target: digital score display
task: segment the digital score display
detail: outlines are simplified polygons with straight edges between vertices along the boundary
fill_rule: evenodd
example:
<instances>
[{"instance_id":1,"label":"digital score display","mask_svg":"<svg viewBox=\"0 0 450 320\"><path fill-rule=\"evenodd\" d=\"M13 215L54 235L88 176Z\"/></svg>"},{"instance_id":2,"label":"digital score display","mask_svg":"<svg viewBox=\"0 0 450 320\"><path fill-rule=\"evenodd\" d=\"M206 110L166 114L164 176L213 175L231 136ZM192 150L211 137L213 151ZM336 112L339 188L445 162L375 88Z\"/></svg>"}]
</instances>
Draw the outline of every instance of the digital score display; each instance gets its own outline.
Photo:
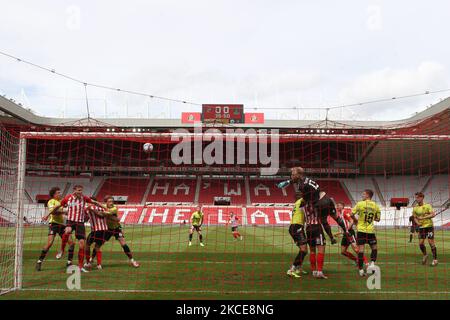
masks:
<instances>
[{"instance_id":1,"label":"digital score display","mask_svg":"<svg viewBox=\"0 0 450 320\"><path fill-rule=\"evenodd\" d=\"M244 106L241 104L202 104L202 121L205 122L228 123L232 124L233 123L244 123Z\"/></svg>"}]
</instances>

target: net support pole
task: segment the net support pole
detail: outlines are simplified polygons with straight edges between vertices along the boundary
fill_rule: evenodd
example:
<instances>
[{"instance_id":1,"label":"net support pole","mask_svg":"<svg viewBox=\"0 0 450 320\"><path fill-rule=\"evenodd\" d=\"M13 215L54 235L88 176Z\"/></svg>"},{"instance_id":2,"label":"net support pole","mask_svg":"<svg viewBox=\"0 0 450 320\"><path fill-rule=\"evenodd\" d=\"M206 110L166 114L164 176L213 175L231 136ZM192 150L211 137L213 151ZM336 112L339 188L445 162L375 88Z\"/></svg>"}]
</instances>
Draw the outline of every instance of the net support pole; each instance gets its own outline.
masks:
<instances>
[{"instance_id":1,"label":"net support pole","mask_svg":"<svg viewBox=\"0 0 450 320\"><path fill-rule=\"evenodd\" d=\"M23 261L23 229L24 223L23 216L24 218L23 201L24 183L25 177L26 155L26 138L20 138L19 146L18 163L17 191L17 197L16 201L17 211L16 236L15 253L14 285L15 290L19 290L22 289Z\"/></svg>"}]
</instances>

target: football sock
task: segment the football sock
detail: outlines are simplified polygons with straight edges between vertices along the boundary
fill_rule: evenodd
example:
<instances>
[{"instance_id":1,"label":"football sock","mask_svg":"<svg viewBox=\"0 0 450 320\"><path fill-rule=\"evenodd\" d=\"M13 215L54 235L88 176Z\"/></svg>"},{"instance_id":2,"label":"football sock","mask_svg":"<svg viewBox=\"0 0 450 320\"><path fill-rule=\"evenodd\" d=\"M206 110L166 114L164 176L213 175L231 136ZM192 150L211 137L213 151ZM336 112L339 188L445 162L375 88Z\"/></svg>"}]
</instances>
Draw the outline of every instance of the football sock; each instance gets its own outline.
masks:
<instances>
[{"instance_id":1,"label":"football sock","mask_svg":"<svg viewBox=\"0 0 450 320\"><path fill-rule=\"evenodd\" d=\"M38 260L42 262L45 258L48 252L48 250L44 250L44 248L41 252L41 253Z\"/></svg>"},{"instance_id":2,"label":"football sock","mask_svg":"<svg viewBox=\"0 0 450 320\"><path fill-rule=\"evenodd\" d=\"M320 272L322 272L324 263L324 253L318 253L317 258L317 270Z\"/></svg>"},{"instance_id":3,"label":"football sock","mask_svg":"<svg viewBox=\"0 0 450 320\"><path fill-rule=\"evenodd\" d=\"M86 262L89 263L90 259L90 247L86 246L85 255Z\"/></svg>"},{"instance_id":4,"label":"football sock","mask_svg":"<svg viewBox=\"0 0 450 320\"><path fill-rule=\"evenodd\" d=\"M64 233L62 237L61 250L63 253L65 250L65 248L67 243L70 236L70 234L66 233Z\"/></svg>"},{"instance_id":5,"label":"football sock","mask_svg":"<svg viewBox=\"0 0 450 320\"><path fill-rule=\"evenodd\" d=\"M361 252L359 253L358 254L358 265L360 270L364 269L363 268L364 258L364 254L365 253Z\"/></svg>"},{"instance_id":6,"label":"football sock","mask_svg":"<svg viewBox=\"0 0 450 320\"><path fill-rule=\"evenodd\" d=\"M411 232L410 237L409 243L410 242L412 242L413 234Z\"/></svg>"},{"instance_id":7,"label":"football sock","mask_svg":"<svg viewBox=\"0 0 450 320\"><path fill-rule=\"evenodd\" d=\"M202 242L203 236L201 235L199 235L199 239L201 243Z\"/></svg>"},{"instance_id":8,"label":"football sock","mask_svg":"<svg viewBox=\"0 0 450 320\"><path fill-rule=\"evenodd\" d=\"M127 244L126 244L122 246L124 253L127 255L129 259L132 259L132 256L131 251L128 246Z\"/></svg>"},{"instance_id":9,"label":"football sock","mask_svg":"<svg viewBox=\"0 0 450 320\"><path fill-rule=\"evenodd\" d=\"M293 265L297 267L301 266L303 262L304 258L305 257L307 253L302 251L299 251L299 252L294 261Z\"/></svg>"},{"instance_id":10,"label":"football sock","mask_svg":"<svg viewBox=\"0 0 450 320\"><path fill-rule=\"evenodd\" d=\"M436 260L437 260L437 251L436 246L432 245L434 246L431 246L432 253L433 255L433 259Z\"/></svg>"},{"instance_id":11,"label":"football sock","mask_svg":"<svg viewBox=\"0 0 450 320\"><path fill-rule=\"evenodd\" d=\"M76 244L71 244L69 247L68 256L68 260L71 261L73 260L75 245Z\"/></svg>"},{"instance_id":12,"label":"football sock","mask_svg":"<svg viewBox=\"0 0 450 320\"><path fill-rule=\"evenodd\" d=\"M192 241L193 234L189 234L189 241Z\"/></svg>"},{"instance_id":13,"label":"football sock","mask_svg":"<svg viewBox=\"0 0 450 320\"><path fill-rule=\"evenodd\" d=\"M82 268L83 267L85 254L84 250L80 249L79 248L78 255L78 263L80 268Z\"/></svg>"},{"instance_id":14,"label":"football sock","mask_svg":"<svg viewBox=\"0 0 450 320\"><path fill-rule=\"evenodd\" d=\"M97 251L95 247L94 248L92 252L92 259L94 259L96 257L97 253Z\"/></svg>"},{"instance_id":15,"label":"football sock","mask_svg":"<svg viewBox=\"0 0 450 320\"><path fill-rule=\"evenodd\" d=\"M310 254L310 258L311 270L315 271L316 269L316 254L315 252L311 252Z\"/></svg>"},{"instance_id":16,"label":"football sock","mask_svg":"<svg viewBox=\"0 0 450 320\"><path fill-rule=\"evenodd\" d=\"M423 254L424 255L426 255L427 254L425 244L420 244L419 246L421 251Z\"/></svg>"},{"instance_id":17,"label":"football sock","mask_svg":"<svg viewBox=\"0 0 450 320\"><path fill-rule=\"evenodd\" d=\"M97 265L101 265L102 261L102 253L103 252L99 251L97 253Z\"/></svg>"}]
</instances>

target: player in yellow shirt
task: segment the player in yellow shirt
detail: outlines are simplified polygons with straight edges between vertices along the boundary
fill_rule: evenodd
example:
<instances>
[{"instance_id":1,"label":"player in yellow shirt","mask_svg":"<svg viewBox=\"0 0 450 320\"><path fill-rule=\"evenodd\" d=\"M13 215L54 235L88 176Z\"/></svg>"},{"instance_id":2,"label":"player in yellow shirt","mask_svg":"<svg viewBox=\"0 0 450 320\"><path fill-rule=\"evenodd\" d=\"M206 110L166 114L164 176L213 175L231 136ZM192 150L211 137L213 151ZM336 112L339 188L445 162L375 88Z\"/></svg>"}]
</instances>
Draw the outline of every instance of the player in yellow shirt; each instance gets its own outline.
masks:
<instances>
[{"instance_id":1,"label":"player in yellow shirt","mask_svg":"<svg viewBox=\"0 0 450 320\"><path fill-rule=\"evenodd\" d=\"M426 250L425 244L424 243L427 238L433 255L432 267L438 265L437 254L437 250L435 245L434 236L434 228L432 219L437 215L430 204L424 203L424 194L421 192L416 192L415 195L415 200L417 204L413 207L413 216L416 222L419 226L419 247L423 254L422 264L426 264L428 257Z\"/></svg>"},{"instance_id":2,"label":"player in yellow shirt","mask_svg":"<svg viewBox=\"0 0 450 320\"><path fill-rule=\"evenodd\" d=\"M192 239L194 230L198 233L200 244L200 246L204 247L202 234L201 232L201 228L203 221L203 214L201 211L201 206L197 206L196 209L197 210L192 213L190 220L191 222L191 226L189 232L189 246L193 245L192 244Z\"/></svg>"},{"instance_id":3,"label":"player in yellow shirt","mask_svg":"<svg viewBox=\"0 0 450 320\"><path fill-rule=\"evenodd\" d=\"M114 198L110 195L104 197L105 204L99 203L99 205L104 211L108 228L105 238L105 242L109 241L113 235L117 241L118 240L126 256L128 257L130 265L137 268L141 265L133 258L133 255L128 245L127 245L120 221L118 217L118 209L114 202ZM92 256L89 262L91 263L96 256L97 253L94 247L92 254Z\"/></svg>"},{"instance_id":4,"label":"player in yellow shirt","mask_svg":"<svg viewBox=\"0 0 450 320\"><path fill-rule=\"evenodd\" d=\"M301 273L307 273L302 270L302 265L304 258L308 253L307 248L307 240L304 227L305 227L305 218L304 205L306 204L302 197L302 195L300 192L296 194L296 201L292 212L291 221L289 228L289 233L293 239L295 244L299 247L299 252L295 258L291 267L287 272L287 275L292 277L299 278L301 277Z\"/></svg>"},{"instance_id":5,"label":"player in yellow shirt","mask_svg":"<svg viewBox=\"0 0 450 320\"><path fill-rule=\"evenodd\" d=\"M381 213L380 209L376 203L372 199L374 192L367 188L362 194L362 201L359 201L352 210L351 216L357 227L357 234L358 256L358 264L360 277L366 275L364 268L364 252L365 244L369 244L371 251L371 261L368 268L374 268L377 257L377 241L375 233L374 221L380 222ZM358 218L355 218L357 214Z\"/></svg>"},{"instance_id":6,"label":"player in yellow shirt","mask_svg":"<svg viewBox=\"0 0 450 320\"><path fill-rule=\"evenodd\" d=\"M62 238L61 251L57 252L56 258L60 259L63 255L66 243L69 243L69 247L68 266L72 263L74 248L74 243L70 238L70 234L66 235L64 231L66 227L64 215L65 213L63 207L50 214L55 207L60 205L62 197L61 191L59 187L54 187L50 189L49 194L51 199L47 203L48 212L42 219L42 221L47 221L48 219L49 225L48 239L47 243L42 250L39 258L36 264L36 270L41 272L42 263L46 256L49 250L52 246L54 242L56 235L58 235Z\"/></svg>"}]
</instances>

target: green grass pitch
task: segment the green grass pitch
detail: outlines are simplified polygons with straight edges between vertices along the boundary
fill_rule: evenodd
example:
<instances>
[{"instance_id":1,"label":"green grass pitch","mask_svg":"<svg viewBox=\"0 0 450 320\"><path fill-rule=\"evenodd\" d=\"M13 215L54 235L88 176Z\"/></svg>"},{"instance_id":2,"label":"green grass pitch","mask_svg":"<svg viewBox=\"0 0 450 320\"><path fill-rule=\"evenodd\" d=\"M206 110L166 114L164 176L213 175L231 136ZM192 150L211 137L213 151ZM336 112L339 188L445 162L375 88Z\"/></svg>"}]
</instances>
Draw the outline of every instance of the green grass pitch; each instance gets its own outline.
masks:
<instances>
[{"instance_id":1,"label":"green grass pitch","mask_svg":"<svg viewBox=\"0 0 450 320\"><path fill-rule=\"evenodd\" d=\"M56 261L55 254L60 245L60 238L56 240L46 259L40 272L34 271L34 266L47 235L47 227L29 227L25 229L23 290L4 294L0 299L444 299L448 300L450 292L449 255L450 231L437 230L435 238L438 250L439 266L421 265L421 256L417 243L417 236L410 244L408 229L384 229L379 227L377 231L378 245L378 264L381 269L381 290L369 290L366 285L367 278L359 278L354 263L339 254L340 244L327 245L324 272L330 278L326 280L312 278L309 268L309 255L305 258L304 269L310 273L299 279L290 278L285 274L298 250L293 244L286 227L272 226L261 227L249 226L239 228L244 237L243 241L234 241L229 228L222 226L204 226L203 230L206 247L199 247L195 233L192 247L188 247L188 227L175 225L140 226L125 226L124 230L127 242L141 266L137 269L131 267L118 242L113 239L103 246L103 270L93 269L90 273L82 274L80 291L68 290L66 285L65 258ZM370 249L366 246L366 256L370 254ZM427 243L427 251L431 253Z\"/></svg>"}]
</instances>

